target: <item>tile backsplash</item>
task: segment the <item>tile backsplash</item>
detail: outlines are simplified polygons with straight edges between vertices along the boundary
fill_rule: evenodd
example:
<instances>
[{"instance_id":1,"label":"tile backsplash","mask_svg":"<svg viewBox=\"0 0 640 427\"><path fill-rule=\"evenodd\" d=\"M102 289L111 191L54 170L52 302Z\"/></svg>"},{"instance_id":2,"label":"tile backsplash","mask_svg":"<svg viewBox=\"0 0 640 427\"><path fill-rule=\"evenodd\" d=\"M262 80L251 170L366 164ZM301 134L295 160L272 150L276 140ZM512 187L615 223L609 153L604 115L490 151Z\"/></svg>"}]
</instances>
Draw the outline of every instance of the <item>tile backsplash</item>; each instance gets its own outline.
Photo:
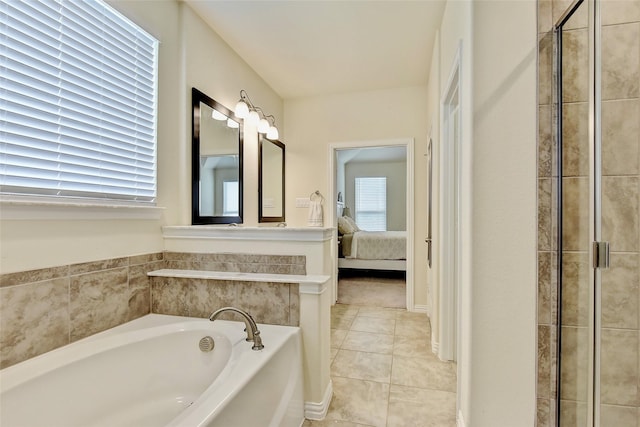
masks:
<instances>
[{"instance_id":1,"label":"tile backsplash","mask_svg":"<svg viewBox=\"0 0 640 427\"><path fill-rule=\"evenodd\" d=\"M150 285L146 273L163 267L163 253L149 254L14 273L0 275L0 369L93 334L113 327L149 313L150 309Z\"/></svg>"},{"instance_id":2,"label":"tile backsplash","mask_svg":"<svg viewBox=\"0 0 640 427\"><path fill-rule=\"evenodd\" d=\"M306 256L300 256L247 254L231 253L196 253L174 252L165 252L165 268L172 269L200 270L211 271L227 271L251 273L287 274L306 275Z\"/></svg>"},{"instance_id":3,"label":"tile backsplash","mask_svg":"<svg viewBox=\"0 0 640 427\"><path fill-rule=\"evenodd\" d=\"M234 305L246 309L261 323L299 325L299 296L297 283L244 282L166 278L149 278L146 273L163 268L306 275L306 258L301 256L257 255L224 253L218 254L160 252L0 275L0 369L30 358L150 313L172 314L206 318L213 309L228 305Z\"/></svg>"}]
</instances>

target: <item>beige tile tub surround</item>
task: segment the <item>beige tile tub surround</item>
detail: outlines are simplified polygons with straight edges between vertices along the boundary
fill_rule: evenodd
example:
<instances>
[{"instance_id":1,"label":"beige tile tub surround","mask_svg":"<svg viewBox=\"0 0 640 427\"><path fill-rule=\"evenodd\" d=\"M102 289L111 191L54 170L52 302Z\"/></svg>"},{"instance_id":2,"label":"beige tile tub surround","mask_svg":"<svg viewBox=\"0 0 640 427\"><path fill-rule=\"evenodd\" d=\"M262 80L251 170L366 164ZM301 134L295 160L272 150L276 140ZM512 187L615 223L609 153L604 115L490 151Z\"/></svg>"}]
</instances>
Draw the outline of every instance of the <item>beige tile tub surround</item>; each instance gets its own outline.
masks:
<instances>
[{"instance_id":1,"label":"beige tile tub surround","mask_svg":"<svg viewBox=\"0 0 640 427\"><path fill-rule=\"evenodd\" d=\"M4 368L74 341L142 316L150 312L150 288L146 273L163 265L163 253L155 253L21 272L0 275L0 368Z\"/></svg>"},{"instance_id":2,"label":"beige tile tub surround","mask_svg":"<svg viewBox=\"0 0 640 427\"><path fill-rule=\"evenodd\" d=\"M163 277L152 277L152 313L168 314L197 317L208 317L214 307L234 306L249 312L258 322L263 323L293 326L298 326L300 312L298 283L288 283L263 281L217 280L197 278ZM166 251L164 255L166 269L219 272L234 272L255 274L306 275L306 256L233 253L199 253ZM222 319L237 320L231 312L221 315Z\"/></svg>"},{"instance_id":3,"label":"beige tile tub surround","mask_svg":"<svg viewBox=\"0 0 640 427\"><path fill-rule=\"evenodd\" d=\"M198 253L164 252L117 258L0 275L0 369L150 313L152 308L152 288L147 273L164 268L195 268L209 270L280 274L305 274L305 256L260 255L237 253ZM238 304L266 323L295 325L299 323L299 297L296 284L268 283L258 288L251 284L235 282L224 292L225 285L213 292L207 284L197 280L192 283L167 288L156 285L158 312L205 317L217 306ZM257 302L262 300L268 301L271 307ZM188 289L189 298L179 287Z\"/></svg>"},{"instance_id":4,"label":"beige tile tub surround","mask_svg":"<svg viewBox=\"0 0 640 427\"><path fill-rule=\"evenodd\" d=\"M208 318L214 308L229 306L237 307L246 311L260 323L291 326L299 326L300 312L298 283L251 282L243 281L200 279L167 277L151 277L152 289L152 313ZM241 320L232 313L225 313L219 318L230 320Z\"/></svg>"},{"instance_id":5,"label":"beige tile tub surround","mask_svg":"<svg viewBox=\"0 0 640 427\"><path fill-rule=\"evenodd\" d=\"M274 255L254 254L232 253L201 253L175 252L167 251L165 254L165 268L172 269L214 271L225 271L251 273L282 274L303 275L307 274L306 267L306 257L294 255Z\"/></svg>"}]
</instances>

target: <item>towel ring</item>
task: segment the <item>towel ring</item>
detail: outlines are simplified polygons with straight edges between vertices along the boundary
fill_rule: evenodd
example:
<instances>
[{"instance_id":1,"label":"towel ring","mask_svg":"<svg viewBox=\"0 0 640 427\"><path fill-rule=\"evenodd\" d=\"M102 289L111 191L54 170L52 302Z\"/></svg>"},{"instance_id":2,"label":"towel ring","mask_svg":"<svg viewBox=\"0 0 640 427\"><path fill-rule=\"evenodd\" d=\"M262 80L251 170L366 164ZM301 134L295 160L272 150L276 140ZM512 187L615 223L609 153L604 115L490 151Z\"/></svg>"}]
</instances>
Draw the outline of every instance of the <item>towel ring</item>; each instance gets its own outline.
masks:
<instances>
[{"instance_id":1,"label":"towel ring","mask_svg":"<svg viewBox=\"0 0 640 427\"><path fill-rule=\"evenodd\" d=\"M310 200L315 200L319 197L321 202L325 201L324 200L324 198L322 195L319 191L320 190L316 190L316 191L311 193L310 196ZM315 199L314 198L315 196Z\"/></svg>"}]
</instances>

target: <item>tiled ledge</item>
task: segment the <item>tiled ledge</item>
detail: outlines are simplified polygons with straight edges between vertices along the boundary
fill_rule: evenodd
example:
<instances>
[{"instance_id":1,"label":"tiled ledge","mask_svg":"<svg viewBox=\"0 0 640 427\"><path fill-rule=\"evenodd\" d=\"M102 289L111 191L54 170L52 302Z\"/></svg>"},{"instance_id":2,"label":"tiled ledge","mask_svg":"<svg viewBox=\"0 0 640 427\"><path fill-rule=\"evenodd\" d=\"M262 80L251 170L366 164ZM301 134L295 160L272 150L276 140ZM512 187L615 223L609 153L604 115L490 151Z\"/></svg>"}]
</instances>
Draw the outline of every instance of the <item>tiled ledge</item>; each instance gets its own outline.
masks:
<instances>
[{"instance_id":1,"label":"tiled ledge","mask_svg":"<svg viewBox=\"0 0 640 427\"><path fill-rule=\"evenodd\" d=\"M197 226L166 226L162 227L164 239L189 239L254 240L281 241L297 241L318 242L330 240L333 236L334 228L326 227L301 227L295 228L291 227L250 227L238 226L234 227L224 226Z\"/></svg>"},{"instance_id":2,"label":"tiled ledge","mask_svg":"<svg viewBox=\"0 0 640 427\"><path fill-rule=\"evenodd\" d=\"M326 289L326 284L331 277L323 275L302 275L280 274L254 273L219 271L191 270L171 269L162 269L149 272L147 276L154 277L160 277L183 278L233 281L254 282L287 283L295 283L299 284L300 293L315 294L324 292Z\"/></svg>"}]
</instances>

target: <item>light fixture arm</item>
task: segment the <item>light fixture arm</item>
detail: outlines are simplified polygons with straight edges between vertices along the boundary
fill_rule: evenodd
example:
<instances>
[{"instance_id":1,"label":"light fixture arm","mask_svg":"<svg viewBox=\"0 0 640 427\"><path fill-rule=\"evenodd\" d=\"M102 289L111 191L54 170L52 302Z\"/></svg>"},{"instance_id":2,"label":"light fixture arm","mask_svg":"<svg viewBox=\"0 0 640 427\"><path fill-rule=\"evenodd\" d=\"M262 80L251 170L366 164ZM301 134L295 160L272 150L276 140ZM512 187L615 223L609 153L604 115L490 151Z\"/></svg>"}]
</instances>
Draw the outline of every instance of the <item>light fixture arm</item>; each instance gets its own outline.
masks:
<instances>
[{"instance_id":1,"label":"light fixture arm","mask_svg":"<svg viewBox=\"0 0 640 427\"><path fill-rule=\"evenodd\" d=\"M259 133L266 134L268 139L278 139L279 136L278 131L275 125L275 117L272 115L268 115L259 107L253 104L246 91L243 88L240 92L240 99L236 105L235 112L236 115L241 118L249 118L249 123L252 123L256 125Z\"/></svg>"},{"instance_id":2,"label":"light fixture arm","mask_svg":"<svg viewBox=\"0 0 640 427\"><path fill-rule=\"evenodd\" d=\"M247 93L243 88L240 92L240 101L246 103L249 108L255 110L256 108L252 102L251 101Z\"/></svg>"}]
</instances>

